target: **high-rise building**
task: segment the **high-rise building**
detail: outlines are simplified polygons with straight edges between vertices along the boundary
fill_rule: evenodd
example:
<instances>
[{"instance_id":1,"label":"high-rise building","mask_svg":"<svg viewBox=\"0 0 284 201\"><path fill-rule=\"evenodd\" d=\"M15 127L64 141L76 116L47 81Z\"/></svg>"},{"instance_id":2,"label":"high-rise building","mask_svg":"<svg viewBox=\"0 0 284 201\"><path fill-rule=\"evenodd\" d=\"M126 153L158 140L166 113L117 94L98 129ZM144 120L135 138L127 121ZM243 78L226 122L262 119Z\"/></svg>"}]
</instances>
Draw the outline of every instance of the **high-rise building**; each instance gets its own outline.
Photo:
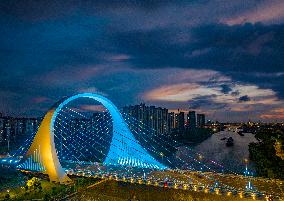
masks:
<instances>
[{"instance_id":1,"label":"high-rise building","mask_svg":"<svg viewBox=\"0 0 284 201\"><path fill-rule=\"evenodd\" d=\"M195 111L189 111L188 115L187 116L187 124L189 128L195 128L196 126L196 115Z\"/></svg>"},{"instance_id":2,"label":"high-rise building","mask_svg":"<svg viewBox=\"0 0 284 201\"><path fill-rule=\"evenodd\" d=\"M175 113L174 112L170 112L169 114L168 112L168 131L171 132L175 127Z\"/></svg>"},{"instance_id":3,"label":"high-rise building","mask_svg":"<svg viewBox=\"0 0 284 201\"><path fill-rule=\"evenodd\" d=\"M7 147L7 150L10 151L14 149L19 147L19 145L25 141L28 137L28 136L33 134L37 129L40 122L40 119L32 118L15 118L4 116L6 117L0 117L0 145L4 147Z\"/></svg>"},{"instance_id":4,"label":"high-rise building","mask_svg":"<svg viewBox=\"0 0 284 201\"><path fill-rule=\"evenodd\" d=\"M123 108L123 112L133 117L138 121L134 122L132 129L138 129L142 127L147 126L153 129L158 133L160 134L164 134L168 133L169 129L168 122L168 109L159 107L151 106L147 106L144 104L139 104L141 105L127 106Z\"/></svg>"},{"instance_id":5,"label":"high-rise building","mask_svg":"<svg viewBox=\"0 0 284 201\"><path fill-rule=\"evenodd\" d=\"M202 128L205 126L205 114L197 114L197 127Z\"/></svg>"},{"instance_id":6,"label":"high-rise building","mask_svg":"<svg viewBox=\"0 0 284 201\"><path fill-rule=\"evenodd\" d=\"M185 122L184 116L184 112L179 112L179 113L175 115L175 121L176 119L175 124L175 128L178 129L179 133L180 132L184 130Z\"/></svg>"},{"instance_id":7,"label":"high-rise building","mask_svg":"<svg viewBox=\"0 0 284 201\"><path fill-rule=\"evenodd\" d=\"M1 144L3 140L4 142L4 122L3 118L0 118L0 144Z\"/></svg>"},{"instance_id":8,"label":"high-rise building","mask_svg":"<svg viewBox=\"0 0 284 201\"><path fill-rule=\"evenodd\" d=\"M9 117L2 117L3 121L3 135L2 133L3 138L2 142L2 146L6 146L8 151L10 150L10 144L11 140L13 137L13 128L12 130L13 122L13 118Z\"/></svg>"}]
</instances>

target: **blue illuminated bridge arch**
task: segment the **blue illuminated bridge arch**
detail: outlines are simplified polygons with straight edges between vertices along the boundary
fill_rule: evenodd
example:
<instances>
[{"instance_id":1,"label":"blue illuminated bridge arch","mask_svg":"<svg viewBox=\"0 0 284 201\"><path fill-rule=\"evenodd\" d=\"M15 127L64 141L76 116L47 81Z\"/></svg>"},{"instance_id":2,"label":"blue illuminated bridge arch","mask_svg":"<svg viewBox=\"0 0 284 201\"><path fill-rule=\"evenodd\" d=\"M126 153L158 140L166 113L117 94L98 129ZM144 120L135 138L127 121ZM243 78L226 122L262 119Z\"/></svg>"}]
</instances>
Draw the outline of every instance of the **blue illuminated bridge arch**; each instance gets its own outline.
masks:
<instances>
[{"instance_id":1,"label":"blue illuminated bridge arch","mask_svg":"<svg viewBox=\"0 0 284 201\"><path fill-rule=\"evenodd\" d=\"M121 114L116 106L108 99L103 96L97 94L91 93L82 93L67 98L62 102L59 105L56 109L53 115L52 120L50 125L51 135L54 135L54 127L55 121L61 109L70 102L76 99L81 98L88 98L93 99L101 103L110 112L113 122L113 133L111 145L108 153L103 163L106 165L124 165L138 167L146 168L150 168L165 169L166 167L154 159L139 143L131 132Z\"/></svg>"},{"instance_id":2,"label":"blue illuminated bridge arch","mask_svg":"<svg viewBox=\"0 0 284 201\"><path fill-rule=\"evenodd\" d=\"M52 181L65 182L69 180L59 161L56 150L54 140L54 134L55 130L54 127L57 116L63 107L73 100L80 98L89 98L100 102L109 112L113 121L113 133L108 153L103 161L103 165L127 166L143 168L147 168L163 170L168 168L166 166L159 162L152 156L148 152L135 138L117 107L107 98L98 94L92 93L82 93L69 97L65 98L58 103L46 114L32 143L26 155L27 158L33 155L35 156L33 160L37 160L36 162L43 164L44 168Z\"/></svg>"}]
</instances>

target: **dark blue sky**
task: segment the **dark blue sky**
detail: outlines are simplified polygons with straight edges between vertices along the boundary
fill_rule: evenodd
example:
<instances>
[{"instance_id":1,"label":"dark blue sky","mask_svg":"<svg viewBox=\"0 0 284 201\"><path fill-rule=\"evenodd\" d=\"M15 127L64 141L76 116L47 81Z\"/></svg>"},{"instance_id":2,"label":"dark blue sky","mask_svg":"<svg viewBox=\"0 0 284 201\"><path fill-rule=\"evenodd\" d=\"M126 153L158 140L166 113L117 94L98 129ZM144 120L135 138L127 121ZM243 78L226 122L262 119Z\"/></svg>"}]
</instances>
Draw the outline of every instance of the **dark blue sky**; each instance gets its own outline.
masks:
<instances>
[{"instance_id":1,"label":"dark blue sky","mask_svg":"<svg viewBox=\"0 0 284 201\"><path fill-rule=\"evenodd\" d=\"M5 114L30 116L43 115L51 105L63 96L85 91L103 93L119 106L143 102L165 107L174 110L178 108L185 110L189 108L206 113L209 118L221 120L244 121L249 119L267 121L284 120L284 1L264 0L247 1L243 0L225 1L216 0L188 1L146 1L92 1L0 1L0 111ZM84 108L95 109L95 107L84 105Z\"/></svg>"}]
</instances>

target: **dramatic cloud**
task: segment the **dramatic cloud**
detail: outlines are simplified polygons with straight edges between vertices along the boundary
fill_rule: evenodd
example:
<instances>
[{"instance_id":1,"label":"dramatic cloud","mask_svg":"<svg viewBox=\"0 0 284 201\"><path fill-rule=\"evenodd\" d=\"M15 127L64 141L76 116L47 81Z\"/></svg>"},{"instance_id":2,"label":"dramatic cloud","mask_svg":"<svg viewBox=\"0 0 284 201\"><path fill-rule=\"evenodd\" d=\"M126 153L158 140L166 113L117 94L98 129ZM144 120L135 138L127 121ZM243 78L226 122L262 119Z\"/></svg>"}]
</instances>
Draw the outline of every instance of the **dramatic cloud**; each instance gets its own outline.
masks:
<instances>
[{"instance_id":1,"label":"dramatic cloud","mask_svg":"<svg viewBox=\"0 0 284 201\"><path fill-rule=\"evenodd\" d=\"M249 96L248 95L244 95L244 96L239 97L239 102L246 102L251 100Z\"/></svg>"},{"instance_id":2,"label":"dramatic cloud","mask_svg":"<svg viewBox=\"0 0 284 201\"><path fill-rule=\"evenodd\" d=\"M284 23L283 1L279 0L260 1L256 0L248 1L239 0L233 1L186 1L182 2L168 1L82 1L22 1L12 0L0 2L0 60L0 112L16 115L42 115L57 100L64 96L80 92L95 92L106 95L119 106L144 102L174 109L195 109L204 111L213 118L225 119L229 118L238 121L247 116L249 110L254 119L281 119L284 95ZM91 106L84 106L91 110ZM270 112L275 110L275 115Z\"/></svg>"},{"instance_id":3,"label":"dramatic cloud","mask_svg":"<svg viewBox=\"0 0 284 201\"><path fill-rule=\"evenodd\" d=\"M284 102L277 98L276 94L273 90L260 88L255 85L241 84L233 84L230 78L226 77L222 82L218 81L217 82L209 76L206 82L195 80L191 82L188 78L186 83L182 82L178 84L165 85L154 89L144 94L145 99L153 103L165 105L169 108L172 108L176 105L185 110L194 109L200 112L206 113L211 118L216 118L216 114L222 115L219 119L225 121L228 115L232 115L232 119L238 119L238 114L243 116L241 118L251 119L260 118L264 119L265 116L258 116L261 114L265 114L269 111L273 110L282 106ZM211 76L216 76L217 75L211 72ZM224 94L224 88L227 89ZM270 120L274 118L266 118ZM279 119L279 114L276 119ZM246 114L244 113L249 113L250 115Z\"/></svg>"},{"instance_id":4,"label":"dramatic cloud","mask_svg":"<svg viewBox=\"0 0 284 201\"><path fill-rule=\"evenodd\" d=\"M255 4L255 9L242 12L240 16L235 17L224 20L224 22L230 25L239 24L248 22L253 23L261 22L266 23L279 23L283 22L284 18L284 2L280 0L276 1L263 1L256 5Z\"/></svg>"},{"instance_id":5,"label":"dramatic cloud","mask_svg":"<svg viewBox=\"0 0 284 201\"><path fill-rule=\"evenodd\" d=\"M278 120L282 120L284 117L284 109L282 108L277 108L279 109L275 109L271 112L266 114L262 114L259 116L263 119L267 119Z\"/></svg>"},{"instance_id":6,"label":"dramatic cloud","mask_svg":"<svg viewBox=\"0 0 284 201\"><path fill-rule=\"evenodd\" d=\"M222 86L221 84L221 89L222 87L221 92L224 92L222 93L227 94L231 91L233 90L228 86L229 85L224 84Z\"/></svg>"}]
</instances>

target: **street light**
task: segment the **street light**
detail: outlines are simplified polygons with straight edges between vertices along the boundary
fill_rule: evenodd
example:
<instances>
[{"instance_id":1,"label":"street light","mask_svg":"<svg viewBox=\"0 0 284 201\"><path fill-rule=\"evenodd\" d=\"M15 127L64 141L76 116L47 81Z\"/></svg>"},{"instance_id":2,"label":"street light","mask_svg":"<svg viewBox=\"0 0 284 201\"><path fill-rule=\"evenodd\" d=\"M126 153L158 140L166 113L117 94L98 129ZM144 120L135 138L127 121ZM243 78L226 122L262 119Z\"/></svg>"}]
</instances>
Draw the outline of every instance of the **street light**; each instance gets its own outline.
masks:
<instances>
[{"instance_id":1,"label":"street light","mask_svg":"<svg viewBox=\"0 0 284 201\"><path fill-rule=\"evenodd\" d=\"M164 157L164 153L162 152L160 152L160 156L162 157L162 162L164 162L163 157Z\"/></svg>"},{"instance_id":2,"label":"street light","mask_svg":"<svg viewBox=\"0 0 284 201\"><path fill-rule=\"evenodd\" d=\"M251 174L248 170L248 164L249 160L245 158L244 161L245 165L245 169L244 173L245 177L249 176ZM248 184L246 185L246 189L249 190L250 190L254 187L252 187L252 184L249 178L248 180Z\"/></svg>"},{"instance_id":3,"label":"street light","mask_svg":"<svg viewBox=\"0 0 284 201\"><path fill-rule=\"evenodd\" d=\"M244 174L245 176L249 175L248 166L248 164L249 160L245 158L244 161L245 165L245 169Z\"/></svg>"}]
</instances>

